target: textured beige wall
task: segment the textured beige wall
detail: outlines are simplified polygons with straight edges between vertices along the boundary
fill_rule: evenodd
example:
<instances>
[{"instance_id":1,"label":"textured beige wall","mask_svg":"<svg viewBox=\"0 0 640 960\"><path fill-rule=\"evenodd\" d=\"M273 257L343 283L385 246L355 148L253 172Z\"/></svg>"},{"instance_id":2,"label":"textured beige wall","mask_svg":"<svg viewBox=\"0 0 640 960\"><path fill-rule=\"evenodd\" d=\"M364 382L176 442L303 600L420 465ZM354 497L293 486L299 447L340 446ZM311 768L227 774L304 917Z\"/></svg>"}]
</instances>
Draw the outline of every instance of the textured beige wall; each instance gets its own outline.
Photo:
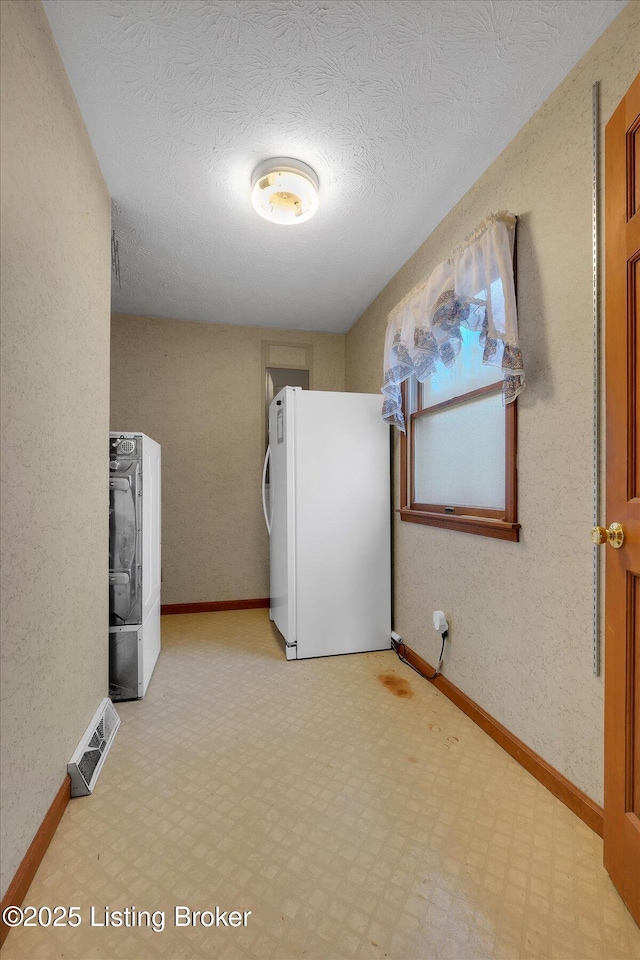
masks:
<instances>
[{"instance_id":1,"label":"textured beige wall","mask_svg":"<svg viewBox=\"0 0 640 960\"><path fill-rule=\"evenodd\" d=\"M592 82L601 81L602 115L606 121L638 71L640 44L640 5L629 4L579 64L377 298L347 336L347 390L370 391L380 388L384 334L389 310L420 280L489 212L506 207L518 215L518 287L520 332L529 382L519 401L519 456L521 543L515 544L395 521L395 628L415 651L435 664L439 643L430 621L433 609L444 609L452 620L451 641L443 671L454 683L598 802L602 802L602 680L592 677L591 607L592 415L591 134Z\"/></svg>"},{"instance_id":2,"label":"textured beige wall","mask_svg":"<svg viewBox=\"0 0 640 960\"><path fill-rule=\"evenodd\" d=\"M2 571L2 893L6 889L66 774L66 764L108 685L107 509L108 493L104 440L108 429L110 263L110 199L40 2L5 0L1 3L2 125Z\"/></svg>"},{"instance_id":3,"label":"textured beige wall","mask_svg":"<svg viewBox=\"0 0 640 960\"><path fill-rule=\"evenodd\" d=\"M277 342L312 347L312 388L327 390L344 390L344 335L314 333L124 316L112 317L111 424L115 430L142 430L162 444L163 521L162 526L163 603L185 603L269 596L268 543L261 506L260 489L263 453L264 385L262 374L262 342ZM302 352L286 350L277 356L282 366L302 359Z\"/></svg>"}]
</instances>

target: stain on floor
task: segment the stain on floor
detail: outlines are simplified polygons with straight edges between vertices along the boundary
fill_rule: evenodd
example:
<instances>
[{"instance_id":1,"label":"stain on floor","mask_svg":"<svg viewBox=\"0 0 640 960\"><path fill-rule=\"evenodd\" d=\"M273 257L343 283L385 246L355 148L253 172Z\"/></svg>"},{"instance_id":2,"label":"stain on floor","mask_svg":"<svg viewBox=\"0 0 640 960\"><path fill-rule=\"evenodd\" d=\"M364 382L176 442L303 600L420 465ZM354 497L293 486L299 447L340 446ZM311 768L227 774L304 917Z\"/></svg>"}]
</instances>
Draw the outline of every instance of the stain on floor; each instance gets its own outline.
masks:
<instances>
[{"instance_id":1,"label":"stain on floor","mask_svg":"<svg viewBox=\"0 0 640 960\"><path fill-rule=\"evenodd\" d=\"M377 675L380 681L391 693L400 698L408 698L413 696L414 692L407 680L399 676L393 672L388 672Z\"/></svg>"}]
</instances>

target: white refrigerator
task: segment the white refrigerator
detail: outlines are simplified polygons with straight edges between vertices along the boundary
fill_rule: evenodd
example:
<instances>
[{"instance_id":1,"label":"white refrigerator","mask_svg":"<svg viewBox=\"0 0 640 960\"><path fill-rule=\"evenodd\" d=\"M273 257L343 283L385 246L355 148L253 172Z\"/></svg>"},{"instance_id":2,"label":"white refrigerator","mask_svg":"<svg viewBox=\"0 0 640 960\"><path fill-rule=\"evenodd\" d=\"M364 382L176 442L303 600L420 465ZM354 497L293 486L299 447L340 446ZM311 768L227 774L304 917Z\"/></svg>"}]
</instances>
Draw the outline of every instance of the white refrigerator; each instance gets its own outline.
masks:
<instances>
[{"instance_id":1,"label":"white refrigerator","mask_svg":"<svg viewBox=\"0 0 640 960\"><path fill-rule=\"evenodd\" d=\"M272 401L269 412L269 441L263 473L263 506L270 537L270 616L285 640L287 660L387 649L391 646L390 440L389 427L381 421L379 395L313 391L286 386ZM269 475L268 497L265 481Z\"/></svg>"},{"instance_id":2,"label":"white refrigerator","mask_svg":"<svg viewBox=\"0 0 640 960\"><path fill-rule=\"evenodd\" d=\"M110 527L109 548L109 693L112 700L130 700L144 697L160 651L161 527L161 447L156 441L139 432L111 432L109 442L109 523Z\"/></svg>"}]
</instances>

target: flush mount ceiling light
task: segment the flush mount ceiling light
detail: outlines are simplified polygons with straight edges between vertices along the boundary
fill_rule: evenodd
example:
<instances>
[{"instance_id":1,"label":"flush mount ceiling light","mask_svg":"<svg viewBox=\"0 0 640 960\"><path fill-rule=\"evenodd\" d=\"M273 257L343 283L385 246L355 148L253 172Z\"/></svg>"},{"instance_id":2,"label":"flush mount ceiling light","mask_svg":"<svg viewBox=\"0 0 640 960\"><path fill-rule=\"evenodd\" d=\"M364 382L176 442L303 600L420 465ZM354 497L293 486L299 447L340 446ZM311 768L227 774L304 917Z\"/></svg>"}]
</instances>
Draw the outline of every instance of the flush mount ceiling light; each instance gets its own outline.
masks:
<instances>
[{"instance_id":1,"label":"flush mount ceiling light","mask_svg":"<svg viewBox=\"0 0 640 960\"><path fill-rule=\"evenodd\" d=\"M319 180L314 170L306 164L293 158L280 157L267 160L257 166L252 175L252 202L255 209L262 217L277 224L288 225L299 224L311 218L318 208L318 198Z\"/></svg>"}]
</instances>

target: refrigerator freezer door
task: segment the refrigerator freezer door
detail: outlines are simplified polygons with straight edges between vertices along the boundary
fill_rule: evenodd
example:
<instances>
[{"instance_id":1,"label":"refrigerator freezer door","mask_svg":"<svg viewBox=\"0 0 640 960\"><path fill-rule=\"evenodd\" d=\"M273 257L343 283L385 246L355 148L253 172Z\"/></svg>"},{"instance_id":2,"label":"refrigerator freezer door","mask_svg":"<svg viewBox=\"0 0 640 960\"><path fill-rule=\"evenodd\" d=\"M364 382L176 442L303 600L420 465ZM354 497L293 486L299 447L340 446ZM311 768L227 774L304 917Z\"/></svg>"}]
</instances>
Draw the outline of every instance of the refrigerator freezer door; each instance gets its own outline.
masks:
<instances>
[{"instance_id":1,"label":"refrigerator freezer door","mask_svg":"<svg viewBox=\"0 0 640 960\"><path fill-rule=\"evenodd\" d=\"M390 648L391 615L390 604L390 430L380 419L380 398L376 395L301 391L295 395L295 473L297 657L302 658Z\"/></svg>"},{"instance_id":2,"label":"refrigerator freezer door","mask_svg":"<svg viewBox=\"0 0 640 960\"><path fill-rule=\"evenodd\" d=\"M295 569L293 445L294 395L301 392L292 388L285 388L275 397L270 406L269 421L270 463L269 468L270 480L269 485L271 516L270 547L270 573L271 583L270 615L288 645L287 657L291 657L296 643L295 590Z\"/></svg>"}]
</instances>

